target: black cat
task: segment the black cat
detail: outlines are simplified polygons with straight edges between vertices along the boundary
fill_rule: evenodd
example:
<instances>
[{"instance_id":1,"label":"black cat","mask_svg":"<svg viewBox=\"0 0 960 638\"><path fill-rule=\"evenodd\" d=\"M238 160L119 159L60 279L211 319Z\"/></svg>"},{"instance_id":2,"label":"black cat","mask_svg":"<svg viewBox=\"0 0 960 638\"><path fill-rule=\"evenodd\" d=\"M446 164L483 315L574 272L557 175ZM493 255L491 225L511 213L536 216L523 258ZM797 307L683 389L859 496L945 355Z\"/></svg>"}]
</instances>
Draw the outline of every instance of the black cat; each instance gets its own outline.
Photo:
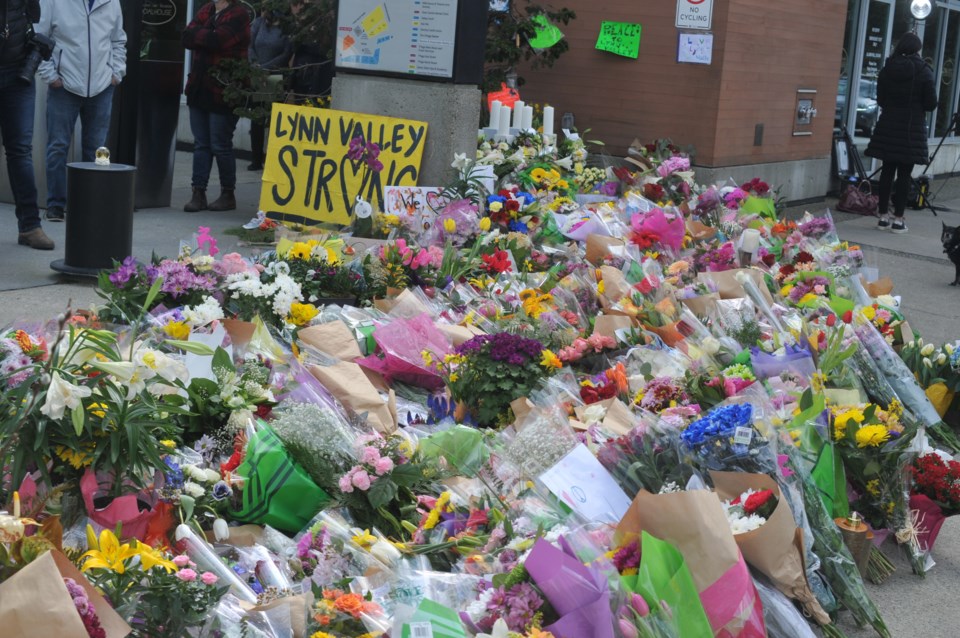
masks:
<instances>
[{"instance_id":1,"label":"black cat","mask_svg":"<svg viewBox=\"0 0 960 638\"><path fill-rule=\"evenodd\" d=\"M941 239L944 251L950 260L955 266L955 278L951 285L954 286L960 286L960 226L956 227L948 227L944 222L943 225Z\"/></svg>"}]
</instances>

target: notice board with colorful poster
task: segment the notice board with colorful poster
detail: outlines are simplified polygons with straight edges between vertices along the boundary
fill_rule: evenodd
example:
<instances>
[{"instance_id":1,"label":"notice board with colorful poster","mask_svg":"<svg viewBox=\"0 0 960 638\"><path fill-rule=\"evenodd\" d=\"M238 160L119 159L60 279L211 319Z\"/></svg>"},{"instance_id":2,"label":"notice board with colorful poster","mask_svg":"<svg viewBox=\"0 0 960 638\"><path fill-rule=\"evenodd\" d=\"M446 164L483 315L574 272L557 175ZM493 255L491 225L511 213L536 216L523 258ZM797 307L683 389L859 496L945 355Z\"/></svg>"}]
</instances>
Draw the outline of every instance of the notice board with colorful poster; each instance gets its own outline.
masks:
<instances>
[{"instance_id":1,"label":"notice board with colorful poster","mask_svg":"<svg viewBox=\"0 0 960 638\"><path fill-rule=\"evenodd\" d=\"M625 57L636 59L639 55L642 26L638 24L618 22L603 21L596 45L596 49L605 51Z\"/></svg>"},{"instance_id":2,"label":"notice board with colorful poster","mask_svg":"<svg viewBox=\"0 0 960 638\"><path fill-rule=\"evenodd\" d=\"M375 210L383 210L385 186L404 185L415 186L418 181L428 126L425 122L275 103L272 110L269 128L269 139L261 189L260 208L271 218L308 224L322 222L346 225L352 223L351 212L358 195L369 202ZM369 171L365 162L348 158L350 143L355 136L376 144L382 149L378 159L384 165L380 172Z\"/></svg>"},{"instance_id":3,"label":"notice board with colorful poster","mask_svg":"<svg viewBox=\"0 0 960 638\"><path fill-rule=\"evenodd\" d=\"M335 65L339 68L382 74L414 75L449 79L453 77L457 29L458 0L339 0Z\"/></svg>"}]
</instances>

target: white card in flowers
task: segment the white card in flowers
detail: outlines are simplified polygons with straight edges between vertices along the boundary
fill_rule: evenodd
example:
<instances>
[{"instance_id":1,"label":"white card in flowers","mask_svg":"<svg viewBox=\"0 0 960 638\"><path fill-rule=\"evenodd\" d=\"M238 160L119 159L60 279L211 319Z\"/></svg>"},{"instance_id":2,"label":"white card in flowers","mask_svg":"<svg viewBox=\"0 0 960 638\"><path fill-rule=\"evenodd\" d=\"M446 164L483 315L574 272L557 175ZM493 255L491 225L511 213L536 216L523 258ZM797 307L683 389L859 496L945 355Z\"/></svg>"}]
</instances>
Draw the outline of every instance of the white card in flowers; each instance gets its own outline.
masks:
<instances>
[{"instance_id":1,"label":"white card in flowers","mask_svg":"<svg viewBox=\"0 0 960 638\"><path fill-rule=\"evenodd\" d=\"M618 523L629 508L631 500L608 472L586 446L579 444L555 465L541 475L540 480L550 491L578 514L591 521Z\"/></svg>"}]
</instances>

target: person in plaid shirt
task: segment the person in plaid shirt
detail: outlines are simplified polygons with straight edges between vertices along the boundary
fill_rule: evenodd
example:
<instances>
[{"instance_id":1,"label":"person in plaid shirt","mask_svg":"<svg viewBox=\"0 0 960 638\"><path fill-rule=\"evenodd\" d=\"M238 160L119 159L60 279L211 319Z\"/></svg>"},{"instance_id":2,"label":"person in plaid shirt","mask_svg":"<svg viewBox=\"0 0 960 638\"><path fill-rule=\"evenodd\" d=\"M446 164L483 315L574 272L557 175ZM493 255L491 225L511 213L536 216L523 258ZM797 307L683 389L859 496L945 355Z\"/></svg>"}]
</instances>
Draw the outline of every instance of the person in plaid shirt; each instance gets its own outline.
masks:
<instances>
[{"instance_id":1,"label":"person in plaid shirt","mask_svg":"<svg viewBox=\"0 0 960 638\"><path fill-rule=\"evenodd\" d=\"M185 90L194 140L193 171L192 180L193 196L183 209L189 213L203 210L222 211L235 209L236 164L232 140L238 118L224 99L224 84L216 75L216 66L224 59L246 59L250 38L251 14L237 0L216 0L203 6L181 35L185 47L193 52L190 72ZM214 158L216 158L221 188L221 197L207 205L206 190Z\"/></svg>"}]
</instances>

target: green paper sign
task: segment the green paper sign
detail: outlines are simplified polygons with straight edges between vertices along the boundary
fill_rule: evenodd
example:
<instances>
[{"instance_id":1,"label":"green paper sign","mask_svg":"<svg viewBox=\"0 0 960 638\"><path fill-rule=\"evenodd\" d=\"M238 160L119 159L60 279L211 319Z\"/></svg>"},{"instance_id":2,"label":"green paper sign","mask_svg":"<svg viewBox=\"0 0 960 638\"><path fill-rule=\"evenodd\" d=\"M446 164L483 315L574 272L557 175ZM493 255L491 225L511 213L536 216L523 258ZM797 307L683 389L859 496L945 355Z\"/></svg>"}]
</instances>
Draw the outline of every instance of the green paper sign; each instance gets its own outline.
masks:
<instances>
[{"instance_id":1,"label":"green paper sign","mask_svg":"<svg viewBox=\"0 0 960 638\"><path fill-rule=\"evenodd\" d=\"M638 24L618 22L602 21L601 30L596 45L596 49L613 53L617 55L634 59L638 59L642 26Z\"/></svg>"},{"instance_id":2,"label":"green paper sign","mask_svg":"<svg viewBox=\"0 0 960 638\"><path fill-rule=\"evenodd\" d=\"M535 49L547 49L552 47L561 41L564 36L560 29L548 21L546 17L542 14L538 14L530 20L536 25L536 34L533 38L529 39L530 46Z\"/></svg>"}]
</instances>

